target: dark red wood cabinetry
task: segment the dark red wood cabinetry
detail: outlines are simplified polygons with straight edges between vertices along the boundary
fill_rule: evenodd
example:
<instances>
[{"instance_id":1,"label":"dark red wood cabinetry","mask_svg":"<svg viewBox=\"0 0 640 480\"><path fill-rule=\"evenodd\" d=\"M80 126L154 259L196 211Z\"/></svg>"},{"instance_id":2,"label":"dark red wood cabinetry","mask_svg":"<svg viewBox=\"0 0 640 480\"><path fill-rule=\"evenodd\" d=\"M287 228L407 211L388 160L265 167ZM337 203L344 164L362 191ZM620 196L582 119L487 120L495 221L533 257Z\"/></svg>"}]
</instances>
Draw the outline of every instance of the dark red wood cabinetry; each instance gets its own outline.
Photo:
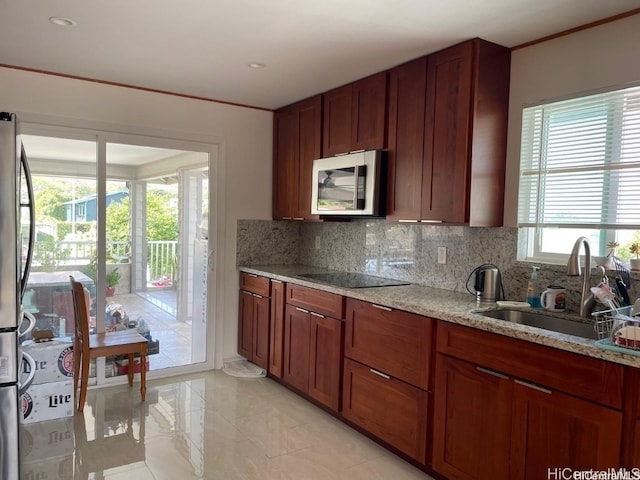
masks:
<instances>
[{"instance_id":1,"label":"dark red wood cabinetry","mask_svg":"<svg viewBox=\"0 0 640 480\"><path fill-rule=\"evenodd\" d=\"M274 219L299 220L317 220L317 216L311 216L311 189L313 160L321 157L322 105L321 96L317 96L283 108L274 113L273 193L273 210L272 215Z\"/></svg>"},{"instance_id":2,"label":"dark red wood cabinetry","mask_svg":"<svg viewBox=\"0 0 640 480\"><path fill-rule=\"evenodd\" d=\"M340 411L341 402L344 323L342 319L344 315L344 297L338 295L301 286L288 284L286 288L286 300L284 330L284 368L281 380L335 411Z\"/></svg>"},{"instance_id":3,"label":"dark red wood cabinetry","mask_svg":"<svg viewBox=\"0 0 640 480\"><path fill-rule=\"evenodd\" d=\"M359 150L381 149L386 147L387 79L387 72L382 72L327 92L323 96L324 113L323 128L323 156L327 157Z\"/></svg>"},{"instance_id":4,"label":"dark red wood cabinetry","mask_svg":"<svg viewBox=\"0 0 640 480\"><path fill-rule=\"evenodd\" d=\"M389 161L390 181L388 201L389 220L415 221L492 226L502 225L510 64L510 50L477 38L395 68L390 72Z\"/></svg>"},{"instance_id":5,"label":"dark red wood cabinetry","mask_svg":"<svg viewBox=\"0 0 640 480\"><path fill-rule=\"evenodd\" d=\"M285 284L280 281L271 279L271 286L270 322L269 345L269 366L268 368L269 374L278 378L282 378L284 357L284 341L285 301Z\"/></svg>"},{"instance_id":6,"label":"dark red wood cabinetry","mask_svg":"<svg viewBox=\"0 0 640 480\"><path fill-rule=\"evenodd\" d=\"M269 278L241 272L240 279L239 319L238 332L238 353L262 368L268 368L269 360L270 311L269 292Z\"/></svg>"}]
</instances>

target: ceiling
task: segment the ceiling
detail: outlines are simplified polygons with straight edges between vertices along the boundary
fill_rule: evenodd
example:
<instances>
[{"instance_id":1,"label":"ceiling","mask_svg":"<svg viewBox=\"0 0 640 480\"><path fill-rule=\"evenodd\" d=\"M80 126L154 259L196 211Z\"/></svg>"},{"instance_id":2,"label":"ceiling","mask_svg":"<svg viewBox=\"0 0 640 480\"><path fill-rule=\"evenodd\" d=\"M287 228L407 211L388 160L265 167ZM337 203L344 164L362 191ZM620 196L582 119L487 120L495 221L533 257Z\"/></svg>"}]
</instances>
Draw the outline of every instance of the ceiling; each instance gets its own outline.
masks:
<instances>
[{"instance_id":1,"label":"ceiling","mask_svg":"<svg viewBox=\"0 0 640 480\"><path fill-rule=\"evenodd\" d=\"M306 0L29 0L0 0L0 64L44 71L270 109L277 108L473 37L479 37L510 47L635 9L639 0L325 0L313 2ZM59 27L48 20L55 16L68 18L76 22L75 26ZM254 69L247 65L253 62L266 64L266 68Z\"/></svg>"}]
</instances>

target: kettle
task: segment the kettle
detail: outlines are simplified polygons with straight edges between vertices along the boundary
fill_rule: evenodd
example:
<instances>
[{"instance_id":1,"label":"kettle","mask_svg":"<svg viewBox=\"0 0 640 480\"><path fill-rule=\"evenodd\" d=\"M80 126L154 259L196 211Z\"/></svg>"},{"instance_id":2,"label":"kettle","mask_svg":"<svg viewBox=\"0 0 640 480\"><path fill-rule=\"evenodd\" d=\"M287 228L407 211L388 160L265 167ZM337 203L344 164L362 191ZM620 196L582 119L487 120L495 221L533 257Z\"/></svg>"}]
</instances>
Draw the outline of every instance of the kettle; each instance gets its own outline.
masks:
<instances>
[{"instance_id":1,"label":"kettle","mask_svg":"<svg viewBox=\"0 0 640 480\"><path fill-rule=\"evenodd\" d=\"M501 273L497 266L490 264L484 264L474 269L470 274L469 278L475 274L474 285L475 292L478 302L483 303L488 303L503 299L502 288Z\"/></svg>"}]
</instances>

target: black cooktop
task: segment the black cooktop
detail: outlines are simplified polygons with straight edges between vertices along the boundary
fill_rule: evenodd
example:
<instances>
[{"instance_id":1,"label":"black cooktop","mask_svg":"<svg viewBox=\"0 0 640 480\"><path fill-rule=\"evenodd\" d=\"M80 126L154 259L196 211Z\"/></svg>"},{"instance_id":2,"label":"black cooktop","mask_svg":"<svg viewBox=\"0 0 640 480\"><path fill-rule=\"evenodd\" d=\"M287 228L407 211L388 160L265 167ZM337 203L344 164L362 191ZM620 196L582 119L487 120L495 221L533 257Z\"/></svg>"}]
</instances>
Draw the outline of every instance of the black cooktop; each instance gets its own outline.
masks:
<instances>
[{"instance_id":1,"label":"black cooktop","mask_svg":"<svg viewBox=\"0 0 640 480\"><path fill-rule=\"evenodd\" d=\"M317 273L299 274L298 276L317 281L345 288L364 288L388 286L393 286L408 285L411 283L399 280L384 278L366 274L346 272L326 272L324 273Z\"/></svg>"}]
</instances>

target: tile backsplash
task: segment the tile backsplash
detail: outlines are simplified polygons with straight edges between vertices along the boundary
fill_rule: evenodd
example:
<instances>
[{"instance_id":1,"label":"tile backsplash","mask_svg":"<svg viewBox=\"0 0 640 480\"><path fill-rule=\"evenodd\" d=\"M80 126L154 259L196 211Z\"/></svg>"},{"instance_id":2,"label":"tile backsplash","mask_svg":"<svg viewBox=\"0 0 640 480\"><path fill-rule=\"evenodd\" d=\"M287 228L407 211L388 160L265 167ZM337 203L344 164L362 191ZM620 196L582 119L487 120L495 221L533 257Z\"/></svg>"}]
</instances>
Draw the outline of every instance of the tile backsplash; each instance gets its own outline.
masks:
<instances>
[{"instance_id":1,"label":"tile backsplash","mask_svg":"<svg viewBox=\"0 0 640 480\"><path fill-rule=\"evenodd\" d=\"M490 228L432 225L396 224L376 219L346 221L309 223L257 220L239 220L238 226L237 265L302 264L335 270L366 273L459 292L466 292L467 279L475 267L487 263L494 263L502 273L505 295L508 300L524 300L532 264L516 261L518 228L508 227ZM542 288L552 284L565 286L567 290L567 309L577 311L581 288L581 278L567 276L565 265L541 265L538 285ZM446 264L440 264L437 260L439 247L446 247ZM591 285L597 285L599 278L591 278ZM473 289L473 279L469 279L469 288Z\"/></svg>"}]
</instances>

